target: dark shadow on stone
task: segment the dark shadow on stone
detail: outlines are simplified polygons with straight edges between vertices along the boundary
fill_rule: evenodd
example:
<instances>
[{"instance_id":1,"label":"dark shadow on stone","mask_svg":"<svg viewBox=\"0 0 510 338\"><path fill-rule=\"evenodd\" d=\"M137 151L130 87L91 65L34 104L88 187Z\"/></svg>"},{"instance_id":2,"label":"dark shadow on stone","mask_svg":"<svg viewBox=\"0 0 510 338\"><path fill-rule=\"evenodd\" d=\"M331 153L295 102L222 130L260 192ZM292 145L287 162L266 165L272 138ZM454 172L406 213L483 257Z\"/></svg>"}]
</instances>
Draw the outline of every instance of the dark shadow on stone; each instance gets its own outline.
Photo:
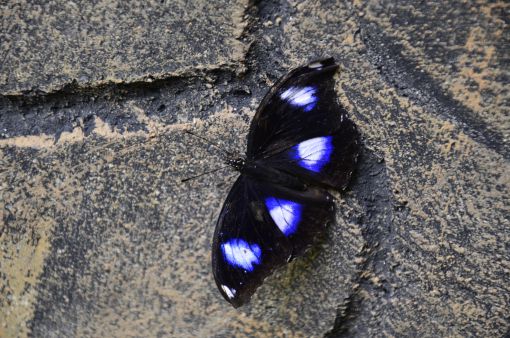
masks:
<instances>
[{"instance_id":1,"label":"dark shadow on stone","mask_svg":"<svg viewBox=\"0 0 510 338\"><path fill-rule=\"evenodd\" d=\"M364 263L361 264L357 281L359 287L354 290L343 306L339 308L333 329L325 336L329 338L338 337L364 336L355 326L357 317L366 310L363 301L360 290L374 294L379 294L381 290L374 290L375 286L365 276L366 272L381 277L388 274L388 268L385 263L386 257L390 249L393 236L392 216L395 204L394 196L389 183L389 177L384 159L380 157L371 150L364 147L361 154L358 169L351 187L354 197L362 208L362 216L357 221L360 225L366 245L363 252ZM386 294L391 292L389 285L382 279L379 288Z\"/></svg>"}]
</instances>

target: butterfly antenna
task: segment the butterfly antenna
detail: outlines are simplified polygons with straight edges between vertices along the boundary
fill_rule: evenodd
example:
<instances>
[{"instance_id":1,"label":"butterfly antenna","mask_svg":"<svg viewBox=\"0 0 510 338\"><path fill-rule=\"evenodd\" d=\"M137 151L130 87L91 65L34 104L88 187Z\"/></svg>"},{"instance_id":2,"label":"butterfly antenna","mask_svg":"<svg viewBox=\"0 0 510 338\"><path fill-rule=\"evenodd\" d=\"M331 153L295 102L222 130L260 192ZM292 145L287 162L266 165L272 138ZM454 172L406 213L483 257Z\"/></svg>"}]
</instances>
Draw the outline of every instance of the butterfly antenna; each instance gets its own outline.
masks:
<instances>
[{"instance_id":1,"label":"butterfly antenna","mask_svg":"<svg viewBox=\"0 0 510 338\"><path fill-rule=\"evenodd\" d=\"M233 153L230 152L223 148L217 144L207 139L188 130L185 130L184 132L200 139L210 145L211 145L220 150L225 154L227 155L227 158L231 158L234 156Z\"/></svg>"},{"instance_id":2,"label":"butterfly antenna","mask_svg":"<svg viewBox=\"0 0 510 338\"><path fill-rule=\"evenodd\" d=\"M181 183L183 183L199 177L209 174L213 173L220 170L229 167L227 166L224 166L217 168L191 177L181 180Z\"/></svg>"}]
</instances>

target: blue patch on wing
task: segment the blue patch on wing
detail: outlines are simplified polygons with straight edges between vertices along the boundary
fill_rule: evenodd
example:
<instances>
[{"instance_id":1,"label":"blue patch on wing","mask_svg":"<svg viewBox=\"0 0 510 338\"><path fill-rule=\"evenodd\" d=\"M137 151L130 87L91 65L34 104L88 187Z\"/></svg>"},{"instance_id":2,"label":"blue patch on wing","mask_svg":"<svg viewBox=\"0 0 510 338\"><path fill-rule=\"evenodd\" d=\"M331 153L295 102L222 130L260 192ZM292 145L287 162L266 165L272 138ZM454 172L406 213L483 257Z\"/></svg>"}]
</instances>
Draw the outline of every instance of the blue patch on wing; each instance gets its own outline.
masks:
<instances>
[{"instance_id":1,"label":"blue patch on wing","mask_svg":"<svg viewBox=\"0 0 510 338\"><path fill-rule=\"evenodd\" d=\"M296 160L300 166L308 170L316 172L320 172L323 167L329 163L333 149L332 136L327 136L323 137L319 137L307 140L300 143L293 147L292 146L291 157Z\"/></svg>"},{"instance_id":2,"label":"blue patch on wing","mask_svg":"<svg viewBox=\"0 0 510 338\"><path fill-rule=\"evenodd\" d=\"M301 219L302 205L292 201L282 199L278 199L273 197L269 197L265 199L266 206L268 209L271 217L278 227L286 237L296 232L299 223Z\"/></svg>"},{"instance_id":3,"label":"blue patch on wing","mask_svg":"<svg viewBox=\"0 0 510 338\"><path fill-rule=\"evenodd\" d=\"M261 255L262 253L260 247L256 244L250 244L244 240L239 238L235 238L227 241L221 245L221 250L226 261L231 265L235 267L241 268L245 270L250 272L254 270L256 264L260 264L261 260Z\"/></svg>"},{"instance_id":4,"label":"blue patch on wing","mask_svg":"<svg viewBox=\"0 0 510 338\"><path fill-rule=\"evenodd\" d=\"M280 95L281 99L288 102L293 105L303 108L303 110L307 112L312 110L315 106L317 102L317 97L315 96L316 92L316 88L312 86L301 87L297 87L291 86Z\"/></svg>"}]
</instances>

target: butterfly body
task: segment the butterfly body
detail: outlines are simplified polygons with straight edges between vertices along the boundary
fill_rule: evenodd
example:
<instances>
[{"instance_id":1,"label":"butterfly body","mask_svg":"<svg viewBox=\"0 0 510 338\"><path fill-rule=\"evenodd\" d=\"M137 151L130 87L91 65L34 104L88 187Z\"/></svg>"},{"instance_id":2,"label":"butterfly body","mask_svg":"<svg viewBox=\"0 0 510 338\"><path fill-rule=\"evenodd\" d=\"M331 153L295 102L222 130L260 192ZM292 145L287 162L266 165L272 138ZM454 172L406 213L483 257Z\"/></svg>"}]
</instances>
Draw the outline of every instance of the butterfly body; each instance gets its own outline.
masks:
<instances>
[{"instance_id":1,"label":"butterfly body","mask_svg":"<svg viewBox=\"0 0 510 338\"><path fill-rule=\"evenodd\" d=\"M247 154L244 158L230 159L226 162L240 173L225 202L219 217L214 236L212 254L213 273L218 287L224 298L235 307L245 304L265 278L278 267L301 255L313 244L314 238L323 234L328 224L335 221L335 201L326 189L340 190L346 187L356 164L359 151L358 132L344 109L337 101L333 77L338 67L330 57L293 70L274 85L262 101L253 119L248 136Z\"/></svg>"},{"instance_id":2,"label":"butterfly body","mask_svg":"<svg viewBox=\"0 0 510 338\"><path fill-rule=\"evenodd\" d=\"M226 162L243 175L245 175L259 181L273 184L289 188L303 191L306 190L307 186L301 179L293 175L264 164L262 161L248 161L242 158L228 161Z\"/></svg>"}]
</instances>

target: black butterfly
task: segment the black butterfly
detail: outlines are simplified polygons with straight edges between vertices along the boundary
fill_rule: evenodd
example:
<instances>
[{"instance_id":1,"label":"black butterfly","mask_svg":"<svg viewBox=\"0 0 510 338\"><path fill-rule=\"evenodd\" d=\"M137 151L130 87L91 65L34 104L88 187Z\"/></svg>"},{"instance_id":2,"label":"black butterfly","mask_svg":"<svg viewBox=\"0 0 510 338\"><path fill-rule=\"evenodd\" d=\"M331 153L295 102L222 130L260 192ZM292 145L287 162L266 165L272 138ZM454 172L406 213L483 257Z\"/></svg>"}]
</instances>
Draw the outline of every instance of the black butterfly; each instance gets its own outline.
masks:
<instances>
[{"instance_id":1,"label":"black butterfly","mask_svg":"<svg viewBox=\"0 0 510 338\"><path fill-rule=\"evenodd\" d=\"M338 67L331 57L295 69L276 83L263 99L250 126L246 158L232 159L227 162L241 173L231 190L223 206L215 231L212 250L212 263L215 280L222 295L236 308L248 301L257 288L273 270L300 255L312 244L314 238L325 231L327 224L334 222L335 208L333 198L326 189L331 188L339 190L346 187L356 164L359 150L359 135L353 122L348 119L347 112L338 102L334 87L334 75Z\"/></svg>"}]
</instances>

